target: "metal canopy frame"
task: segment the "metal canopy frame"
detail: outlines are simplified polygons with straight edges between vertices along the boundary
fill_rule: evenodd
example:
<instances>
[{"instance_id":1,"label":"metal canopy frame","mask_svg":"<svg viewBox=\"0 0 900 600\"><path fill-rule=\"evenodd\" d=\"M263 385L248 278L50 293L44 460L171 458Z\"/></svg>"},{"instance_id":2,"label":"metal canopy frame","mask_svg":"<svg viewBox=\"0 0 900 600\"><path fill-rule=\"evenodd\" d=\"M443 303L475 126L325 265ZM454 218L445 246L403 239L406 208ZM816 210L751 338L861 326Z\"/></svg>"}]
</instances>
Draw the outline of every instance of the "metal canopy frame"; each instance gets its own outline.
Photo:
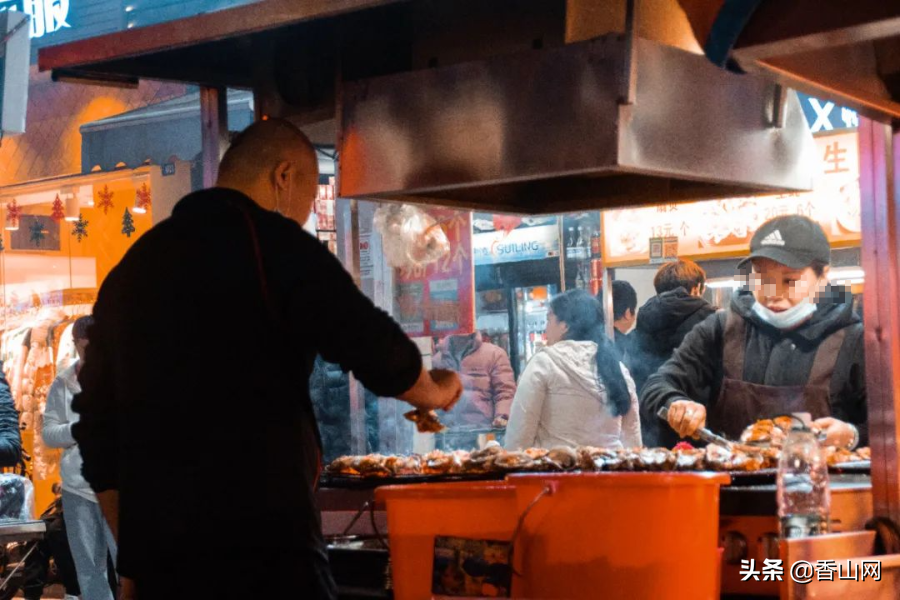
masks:
<instances>
[{"instance_id":1,"label":"metal canopy frame","mask_svg":"<svg viewBox=\"0 0 900 600\"><path fill-rule=\"evenodd\" d=\"M792 0L788 2L767 1L761 4L748 23L735 46L733 54L742 67L814 96L829 98L842 105L853 107L872 119L883 121L886 115L900 122L900 62L896 57L900 52L900 3L896 0L858 0L852 3L817 0Z\"/></svg>"}]
</instances>

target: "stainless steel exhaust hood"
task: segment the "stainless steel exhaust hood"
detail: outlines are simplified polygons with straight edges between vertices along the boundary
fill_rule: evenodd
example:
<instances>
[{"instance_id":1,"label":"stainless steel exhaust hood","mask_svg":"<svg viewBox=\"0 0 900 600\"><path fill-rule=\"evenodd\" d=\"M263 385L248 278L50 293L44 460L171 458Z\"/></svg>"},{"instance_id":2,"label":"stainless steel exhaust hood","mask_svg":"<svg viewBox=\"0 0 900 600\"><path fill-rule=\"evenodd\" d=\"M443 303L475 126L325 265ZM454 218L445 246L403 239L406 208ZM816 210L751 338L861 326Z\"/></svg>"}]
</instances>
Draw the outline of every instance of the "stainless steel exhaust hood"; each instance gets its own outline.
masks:
<instances>
[{"instance_id":1,"label":"stainless steel exhaust hood","mask_svg":"<svg viewBox=\"0 0 900 600\"><path fill-rule=\"evenodd\" d=\"M709 64L704 57L652 41L621 34L609 34L591 41L345 83L339 109L340 195L531 214L811 189L816 161L813 141L795 94L754 76L730 74Z\"/></svg>"}]
</instances>

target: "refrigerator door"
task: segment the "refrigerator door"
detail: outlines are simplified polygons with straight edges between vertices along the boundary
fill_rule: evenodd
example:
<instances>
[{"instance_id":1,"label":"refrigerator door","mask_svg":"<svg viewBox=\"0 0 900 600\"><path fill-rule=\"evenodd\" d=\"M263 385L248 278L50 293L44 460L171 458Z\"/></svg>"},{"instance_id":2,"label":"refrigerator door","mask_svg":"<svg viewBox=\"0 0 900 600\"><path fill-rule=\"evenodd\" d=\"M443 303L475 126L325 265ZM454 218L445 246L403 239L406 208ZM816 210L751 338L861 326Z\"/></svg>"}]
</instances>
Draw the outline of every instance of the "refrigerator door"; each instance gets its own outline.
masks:
<instances>
[{"instance_id":1,"label":"refrigerator door","mask_svg":"<svg viewBox=\"0 0 900 600\"><path fill-rule=\"evenodd\" d=\"M514 309L517 354L515 367L517 376L521 375L528 362L543 346L546 342L546 332L549 302L557 292L557 285L551 285L514 288L513 293L515 305Z\"/></svg>"}]
</instances>

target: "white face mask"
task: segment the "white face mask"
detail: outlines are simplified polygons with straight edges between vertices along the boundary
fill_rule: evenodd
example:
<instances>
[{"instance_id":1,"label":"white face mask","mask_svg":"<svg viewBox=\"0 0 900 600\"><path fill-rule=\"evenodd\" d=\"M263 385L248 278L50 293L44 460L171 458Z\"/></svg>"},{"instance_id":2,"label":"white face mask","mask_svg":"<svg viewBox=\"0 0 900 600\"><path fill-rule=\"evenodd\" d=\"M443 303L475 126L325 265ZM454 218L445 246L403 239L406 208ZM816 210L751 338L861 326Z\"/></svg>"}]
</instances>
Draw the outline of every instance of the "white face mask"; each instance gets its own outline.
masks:
<instances>
[{"instance_id":1,"label":"white face mask","mask_svg":"<svg viewBox=\"0 0 900 600\"><path fill-rule=\"evenodd\" d=\"M752 309L755 314L768 324L780 330L790 330L795 328L810 318L817 311L817 305L808 299L782 312L775 312L764 306L759 302L754 303Z\"/></svg>"}]
</instances>

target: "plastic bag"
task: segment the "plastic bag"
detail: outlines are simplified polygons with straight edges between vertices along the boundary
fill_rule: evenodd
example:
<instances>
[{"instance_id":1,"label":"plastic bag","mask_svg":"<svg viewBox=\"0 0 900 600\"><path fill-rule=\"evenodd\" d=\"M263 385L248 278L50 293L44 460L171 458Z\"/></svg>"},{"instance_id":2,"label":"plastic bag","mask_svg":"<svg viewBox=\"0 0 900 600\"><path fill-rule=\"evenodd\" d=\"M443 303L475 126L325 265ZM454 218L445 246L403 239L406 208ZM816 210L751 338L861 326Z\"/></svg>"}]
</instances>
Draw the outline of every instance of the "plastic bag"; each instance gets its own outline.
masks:
<instances>
[{"instance_id":1,"label":"plastic bag","mask_svg":"<svg viewBox=\"0 0 900 600\"><path fill-rule=\"evenodd\" d=\"M396 268L420 267L435 262L450 253L449 240L437 221L419 208L409 205L383 205L376 210L374 217L374 228L381 234L384 253L390 265Z\"/></svg>"},{"instance_id":2,"label":"plastic bag","mask_svg":"<svg viewBox=\"0 0 900 600\"><path fill-rule=\"evenodd\" d=\"M32 482L26 478L18 475L2 473L0 477L0 522L21 521L33 521L34 489Z\"/></svg>"}]
</instances>

